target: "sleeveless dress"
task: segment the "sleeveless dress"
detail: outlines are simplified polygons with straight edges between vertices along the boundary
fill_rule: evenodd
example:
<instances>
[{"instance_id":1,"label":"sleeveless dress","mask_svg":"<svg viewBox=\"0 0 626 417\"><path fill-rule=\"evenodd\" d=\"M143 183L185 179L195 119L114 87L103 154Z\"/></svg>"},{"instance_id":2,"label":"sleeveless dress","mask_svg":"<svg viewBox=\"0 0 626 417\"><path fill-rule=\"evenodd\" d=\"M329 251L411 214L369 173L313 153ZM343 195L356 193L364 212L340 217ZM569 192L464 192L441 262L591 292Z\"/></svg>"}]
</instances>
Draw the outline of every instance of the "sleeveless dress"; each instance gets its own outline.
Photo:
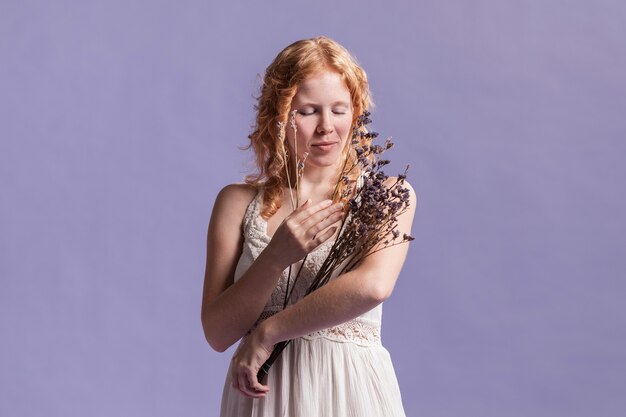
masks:
<instances>
[{"instance_id":1,"label":"sleeveless dress","mask_svg":"<svg viewBox=\"0 0 626 417\"><path fill-rule=\"evenodd\" d=\"M282 352L270 369L265 382L271 388L264 398L255 399L246 397L232 387L230 367L227 374L222 395L220 417L405 417L398 383L389 353L381 343L382 303L373 309L350 321L294 339ZM267 234L267 224L260 214L262 203L262 191L260 190L247 208L243 223L244 240L242 252L235 271L235 282L247 270L271 239ZM333 241L329 240L309 254L297 280L289 304L296 302L305 295L307 287L330 251ZM289 271L285 270L259 318L248 334L263 320L282 310ZM299 268L299 264L292 268L292 286L294 277Z\"/></svg>"}]
</instances>

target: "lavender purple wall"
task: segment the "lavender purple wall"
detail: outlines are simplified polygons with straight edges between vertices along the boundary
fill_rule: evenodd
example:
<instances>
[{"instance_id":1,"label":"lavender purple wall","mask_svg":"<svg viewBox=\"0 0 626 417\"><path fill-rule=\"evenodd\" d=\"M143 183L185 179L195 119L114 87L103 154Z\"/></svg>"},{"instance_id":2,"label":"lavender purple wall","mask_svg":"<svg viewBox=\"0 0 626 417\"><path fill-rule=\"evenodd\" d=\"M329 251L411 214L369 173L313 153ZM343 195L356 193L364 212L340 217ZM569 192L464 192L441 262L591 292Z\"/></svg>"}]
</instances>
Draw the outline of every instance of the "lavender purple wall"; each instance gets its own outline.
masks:
<instances>
[{"instance_id":1,"label":"lavender purple wall","mask_svg":"<svg viewBox=\"0 0 626 417\"><path fill-rule=\"evenodd\" d=\"M312 2L101 1L0 1L0 416L217 416L224 374L233 350L215 354L204 341L199 316L207 222L216 192L227 183L240 180L250 159L236 147L246 143L260 74L278 51L296 39L325 33L347 46L367 69L376 101L374 128L396 140L391 173L411 162L409 178L419 197L410 255L391 299L384 306L383 341L393 357L408 416L547 417L618 416L626 410L626 283L626 197L624 192L626 139L626 6L620 1L508 1Z\"/></svg>"}]
</instances>

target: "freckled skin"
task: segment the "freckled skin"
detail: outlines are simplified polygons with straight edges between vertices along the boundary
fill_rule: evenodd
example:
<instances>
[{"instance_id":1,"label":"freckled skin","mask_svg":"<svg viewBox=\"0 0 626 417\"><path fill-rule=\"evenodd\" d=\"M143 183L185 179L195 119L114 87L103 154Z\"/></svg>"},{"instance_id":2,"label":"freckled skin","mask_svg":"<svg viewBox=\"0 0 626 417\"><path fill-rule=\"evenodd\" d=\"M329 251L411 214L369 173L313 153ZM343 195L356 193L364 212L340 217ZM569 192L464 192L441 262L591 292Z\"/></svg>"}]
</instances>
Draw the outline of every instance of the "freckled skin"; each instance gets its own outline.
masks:
<instances>
[{"instance_id":1,"label":"freckled skin","mask_svg":"<svg viewBox=\"0 0 626 417\"><path fill-rule=\"evenodd\" d=\"M309 152L306 162L307 167L325 167L334 166L341 163L341 153L350 136L353 113L350 93L342 79L340 74L336 72L325 71L313 74L300 85L293 99L291 110L296 110L295 121L297 129L297 140L298 158L302 159L304 152ZM286 130L287 139L292 152L294 148L294 133L292 128L288 126Z\"/></svg>"},{"instance_id":2,"label":"freckled skin","mask_svg":"<svg viewBox=\"0 0 626 417\"><path fill-rule=\"evenodd\" d=\"M207 341L215 350L224 351L243 336L257 319L285 269L331 237L335 230L330 227L343 217L340 205L330 205L330 201L324 201L332 190L342 163L342 151L351 136L353 113L350 94L339 74L331 71L324 71L311 75L301 83L292 103L292 110L296 110L297 140L289 125L286 130L287 141L292 153L297 146L298 159L308 152L300 187L303 205L294 210L290 205L286 191L282 207L267 221L266 233L272 236L271 241L242 276L235 283L234 274L243 242L241 232L244 215L258 190L243 184L231 184L220 191L213 208L207 236L207 261L203 291L202 322ZM357 267L313 292L288 308L263 321L239 346L232 359L232 386L247 397L260 398L266 396L271 387L258 383L256 374L276 343L298 337L345 322L371 309L390 296L407 253L406 245L397 245L368 256ZM416 198L407 182L407 197L411 202L408 210L397 217L399 233L410 233ZM383 191L382 185L373 189ZM374 222L361 222L368 225Z\"/></svg>"}]
</instances>

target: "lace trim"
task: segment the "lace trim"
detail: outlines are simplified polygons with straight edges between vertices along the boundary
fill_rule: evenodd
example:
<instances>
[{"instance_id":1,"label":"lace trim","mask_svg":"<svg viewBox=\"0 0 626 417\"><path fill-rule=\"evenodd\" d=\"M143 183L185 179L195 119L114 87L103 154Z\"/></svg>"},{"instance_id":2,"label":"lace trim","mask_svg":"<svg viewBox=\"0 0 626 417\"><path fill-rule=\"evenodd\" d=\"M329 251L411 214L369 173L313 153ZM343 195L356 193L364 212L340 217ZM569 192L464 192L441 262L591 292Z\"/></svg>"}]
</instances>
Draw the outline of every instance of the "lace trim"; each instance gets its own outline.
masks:
<instances>
[{"instance_id":1,"label":"lace trim","mask_svg":"<svg viewBox=\"0 0 626 417\"><path fill-rule=\"evenodd\" d=\"M268 244L271 239L267 235L263 227L259 224L259 220L262 220L259 211L262 195L261 191L259 190L256 195L247 208L244 220L244 236L246 236L246 241L259 252Z\"/></svg>"},{"instance_id":2,"label":"lace trim","mask_svg":"<svg viewBox=\"0 0 626 417\"><path fill-rule=\"evenodd\" d=\"M300 267L301 261L292 266L292 275L289 283L290 291L292 294L288 304L293 304L305 296L309 284L312 280L330 251L334 243L334 239L325 242L313 251L308 254L306 262L294 287L294 280ZM262 205L262 190L259 190L247 209L244 220L244 235L251 255L254 260L260 253L267 245L271 239L267 234L267 222L260 216L260 208ZM265 310L278 310L282 309L287 289L288 273L288 268L281 275L274 290L265 306Z\"/></svg>"},{"instance_id":3,"label":"lace trim","mask_svg":"<svg viewBox=\"0 0 626 417\"><path fill-rule=\"evenodd\" d=\"M380 327L377 322L373 321L369 322L361 318L348 321L336 326L316 331L302 337L302 339L311 340L322 338L337 342L348 342L363 346L381 345L381 340ZM280 311L263 311L255 323L245 336L247 337L261 322L279 312Z\"/></svg>"},{"instance_id":4,"label":"lace trim","mask_svg":"<svg viewBox=\"0 0 626 417\"><path fill-rule=\"evenodd\" d=\"M380 325L377 321L357 318L333 327L317 331L302 337L308 340L322 338L339 342L348 342L366 346L381 344ZM244 233L253 258L256 258L269 242L271 238L267 235L266 222L259 213L262 202L262 193L260 189L247 209L244 220ZM289 304L294 303L304 297L308 284L314 277L321 264L328 255L334 240L330 240L325 242L308 256L300 277L296 283ZM262 313L244 337L246 337L257 327L259 323L282 310L287 281L287 269L282 274ZM293 287L293 280L298 269L296 266L292 271L292 281L289 288Z\"/></svg>"},{"instance_id":5,"label":"lace trim","mask_svg":"<svg viewBox=\"0 0 626 417\"><path fill-rule=\"evenodd\" d=\"M360 320L352 320L333 327L317 331L302 337L303 339L311 340L321 338L339 342L348 342L364 346L379 345L381 344L380 326L369 324Z\"/></svg>"}]
</instances>

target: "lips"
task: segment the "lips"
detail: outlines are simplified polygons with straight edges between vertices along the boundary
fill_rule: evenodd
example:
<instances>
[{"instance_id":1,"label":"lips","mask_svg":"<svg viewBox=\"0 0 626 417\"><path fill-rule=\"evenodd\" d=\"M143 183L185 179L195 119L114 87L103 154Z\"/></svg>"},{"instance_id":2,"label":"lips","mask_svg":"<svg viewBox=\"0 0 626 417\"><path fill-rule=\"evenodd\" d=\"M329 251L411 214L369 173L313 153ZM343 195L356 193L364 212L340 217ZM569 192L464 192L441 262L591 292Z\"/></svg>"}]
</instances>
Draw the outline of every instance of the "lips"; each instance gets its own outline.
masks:
<instances>
[{"instance_id":1,"label":"lips","mask_svg":"<svg viewBox=\"0 0 626 417\"><path fill-rule=\"evenodd\" d=\"M330 151L333 147L333 146L337 144L337 142L322 142L320 143L319 143L311 145L311 147L316 148L322 151Z\"/></svg>"}]
</instances>

